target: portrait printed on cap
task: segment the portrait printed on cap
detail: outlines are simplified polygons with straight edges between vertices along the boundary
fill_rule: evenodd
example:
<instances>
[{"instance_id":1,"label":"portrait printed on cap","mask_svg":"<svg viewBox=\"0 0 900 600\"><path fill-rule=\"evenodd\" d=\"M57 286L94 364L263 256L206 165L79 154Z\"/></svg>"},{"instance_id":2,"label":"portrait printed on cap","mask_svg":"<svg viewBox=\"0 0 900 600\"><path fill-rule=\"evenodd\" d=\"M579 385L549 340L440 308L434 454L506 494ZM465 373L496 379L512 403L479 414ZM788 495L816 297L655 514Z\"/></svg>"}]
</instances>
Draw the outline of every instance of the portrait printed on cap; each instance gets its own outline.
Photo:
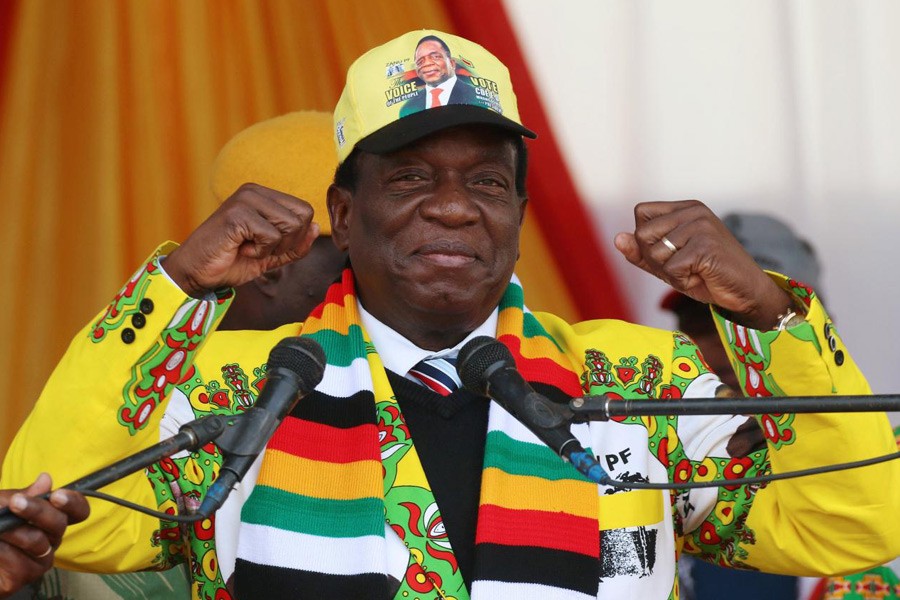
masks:
<instances>
[{"instance_id":1,"label":"portrait printed on cap","mask_svg":"<svg viewBox=\"0 0 900 600\"><path fill-rule=\"evenodd\" d=\"M385 73L389 87L385 90L386 107L399 106L399 118L431 108L449 105L474 105L503 114L499 93L499 87L495 81L478 76L473 62L460 55L454 57L448 45L439 36L427 35L419 40L414 50L413 58L400 59L387 63Z\"/></svg>"}]
</instances>

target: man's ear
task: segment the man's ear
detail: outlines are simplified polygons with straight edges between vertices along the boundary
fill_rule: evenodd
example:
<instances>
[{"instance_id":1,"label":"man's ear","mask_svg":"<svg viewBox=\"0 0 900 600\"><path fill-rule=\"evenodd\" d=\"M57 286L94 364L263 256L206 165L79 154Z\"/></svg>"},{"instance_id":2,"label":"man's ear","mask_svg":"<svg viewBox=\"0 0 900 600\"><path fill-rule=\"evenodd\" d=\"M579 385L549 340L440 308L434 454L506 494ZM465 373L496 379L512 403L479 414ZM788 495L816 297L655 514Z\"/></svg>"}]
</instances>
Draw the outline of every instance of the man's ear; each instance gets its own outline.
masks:
<instances>
[{"instance_id":1,"label":"man's ear","mask_svg":"<svg viewBox=\"0 0 900 600\"><path fill-rule=\"evenodd\" d=\"M352 193L348 190L332 183L327 192L327 205L332 227L332 239L337 248L342 251L347 251L349 247L349 225L352 208Z\"/></svg>"}]
</instances>

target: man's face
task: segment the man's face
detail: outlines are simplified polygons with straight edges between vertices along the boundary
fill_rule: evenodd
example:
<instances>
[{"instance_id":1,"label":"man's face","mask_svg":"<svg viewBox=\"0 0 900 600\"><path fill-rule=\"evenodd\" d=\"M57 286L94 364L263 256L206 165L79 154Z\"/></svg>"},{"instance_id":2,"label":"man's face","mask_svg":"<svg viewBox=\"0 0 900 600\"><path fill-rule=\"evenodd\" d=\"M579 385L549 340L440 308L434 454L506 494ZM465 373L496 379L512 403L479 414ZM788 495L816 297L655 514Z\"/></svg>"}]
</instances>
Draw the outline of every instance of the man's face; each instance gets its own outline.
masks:
<instances>
[{"instance_id":1,"label":"man's face","mask_svg":"<svg viewBox=\"0 0 900 600\"><path fill-rule=\"evenodd\" d=\"M427 84L433 86L439 85L450 78L455 70L455 64L440 43L432 40L426 40L417 47L415 54L416 74Z\"/></svg>"},{"instance_id":2,"label":"man's face","mask_svg":"<svg viewBox=\"0 0 900 600\"><path fill-rule=\"evenodd\" d=\"M518 257L518 241L525 203L515 191L516 150L510 135L490 128L468 126L440 131L389 155L360 154L358 165L358 181L355 192L334 187L329 192L329 205L333 226L333 237L339 248L348 248L362 302L369 312L422 347L428 347L426 337L461 338L484 321L501 299Z\"/></svg>"}]
</instances>

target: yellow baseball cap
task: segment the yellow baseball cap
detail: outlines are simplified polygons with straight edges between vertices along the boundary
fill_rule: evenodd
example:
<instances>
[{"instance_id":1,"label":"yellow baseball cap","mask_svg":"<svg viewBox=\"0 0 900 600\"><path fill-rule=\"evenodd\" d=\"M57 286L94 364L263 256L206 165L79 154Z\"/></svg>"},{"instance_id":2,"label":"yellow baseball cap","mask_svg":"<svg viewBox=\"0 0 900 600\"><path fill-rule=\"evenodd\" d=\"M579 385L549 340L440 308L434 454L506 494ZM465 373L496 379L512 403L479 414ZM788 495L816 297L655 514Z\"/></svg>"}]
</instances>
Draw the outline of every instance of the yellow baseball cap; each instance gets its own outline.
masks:
<instances>
[{"instance_id":1,"label":"yellow baseball cap","mask_svg":"<svg viewBox=\"0 0 900 600\"><path fill-rule=\"evenodd\" d=\"M334 111L334 139L340 163L356 148L375 154L390 152L442 129L458 125L479 123L499 126L526 137L535 138L536 134L522 125L508 70L496 57L479 45L463 38L434 30L419 30L407 33L369 51L356 60L349 68L345 87ZM426 93L440 85L447 90L442 106L431 107Z\"/></svg>"},{"instance_id":2,"label":"yellow baseball cap","mask_svg":"<svg viewBox=\"0 0 900 600\"><path fill-rule=\"evenodd\" d=\"M312 206L322 235L331 235L331 227L326 204L326 194L337 166L332 139L332 117L330 113L319 111L297 111L259 122L241 131L223 146L213 164L211 186L214 196L221 202L228 198L244 183L253 182L305 200Z\"/></svg>"}]
</instances>

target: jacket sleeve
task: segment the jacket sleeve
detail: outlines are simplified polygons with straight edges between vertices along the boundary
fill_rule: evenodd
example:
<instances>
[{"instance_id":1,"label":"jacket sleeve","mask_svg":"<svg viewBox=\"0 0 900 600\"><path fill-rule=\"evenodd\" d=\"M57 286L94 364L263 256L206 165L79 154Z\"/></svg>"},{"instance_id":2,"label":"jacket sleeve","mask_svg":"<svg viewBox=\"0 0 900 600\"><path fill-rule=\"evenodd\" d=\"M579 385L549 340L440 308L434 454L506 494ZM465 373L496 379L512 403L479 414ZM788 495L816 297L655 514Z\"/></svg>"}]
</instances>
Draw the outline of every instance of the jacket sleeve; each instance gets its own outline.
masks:
<instances>
[{"instance_id":1,"label":"jacket sleeve","mask_svg":"<svg viewBox=\"0 0 900 600\"><path fill-rule=\"evenodd\" d=\"M894 516L900 511L900 462L891 461L873 466L773 482L760 486L745 486L739 491L749 501L746 512L735 517L731 506L720 500L702 523L685 540L686 549L718 563L742 566L771 572L813 575L847 573L861 570L900 554L900 529ZM746 396L864 395L872 392L843 344L833 324L812 290L794 281L769 274L807 308L805 321L781 331L752 331L730 322L714 312L718 328ZM757 416L769 451L748 456L757 471L780 473L871 458L896 452L896 443L886 416L882 413L771 414Z\"/></svg>"},{"instance_id":2,"label":"jacket sleeve","mask_svg":"<svg viewBox=\"0 0 900 600\"><path fill-rule=\"evenodd\" d=\"M165 401L173 387L194 376L193 360L231 301L231 291L201 301L187 296L159 270L159 258L176 247L171 242L158 248L101 313L76 336L52 374L34 408L7 452L0 480L2 487L21 487L43 471L50 472L56 486L63 485L158 442L160 421ZM56 557L56 566L102 572L137 570L165 566L159 538L160 520L102 501L90 499L91 517L84 523L70 527ZM102 491L153 508L160 506L145 472L137 472L106 487Z\"/></svg>"}]
</instances>

